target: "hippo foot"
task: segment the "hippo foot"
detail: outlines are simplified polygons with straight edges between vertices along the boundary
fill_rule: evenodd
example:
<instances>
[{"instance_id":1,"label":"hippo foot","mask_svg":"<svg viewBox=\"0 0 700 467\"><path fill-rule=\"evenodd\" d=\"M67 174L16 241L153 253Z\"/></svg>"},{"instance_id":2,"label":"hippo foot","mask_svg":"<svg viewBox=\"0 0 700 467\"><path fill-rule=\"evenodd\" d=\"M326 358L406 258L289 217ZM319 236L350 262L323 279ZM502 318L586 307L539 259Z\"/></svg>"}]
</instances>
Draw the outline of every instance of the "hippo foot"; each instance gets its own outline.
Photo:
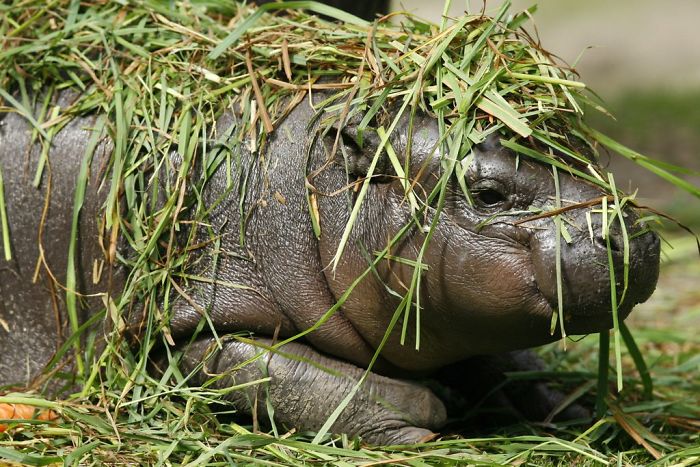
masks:
<instances>
[{"instance_id":1,"label":"hippo foot","mask_svg":"<svg viewBox=\"0 0 700 467\"><path fill-rule=\"evenodd\" d=\"M274 354L263 348L271 345L271 340L257 339L253 344L231 339L222 341L222 348L218 349L213 338L204 338L196 341L187 349L181 365L188 371L201 368L195 375L193 383L200 385L215 377L212 387L226 389L247 384L252 385L230 391L225 398L239 410L251 414L256 406L259 420L273 420L277 426L302 430L318 431L352 390L365 372L354 365L329 358L300 343L286 344ZM428 389L415 383L393 379L370 373L332 426L330 431L361 438L364 442L377 445L398 444L414 444L434 437L433 431L443 426L447 418L444 404ZM257 355L261 356L251 363L243 364Z\"/></svg>"},{"instance_id":2,"label":"hippo foot","mask_svg":"<svg viewBox=\"0 0 700 467\"><path fill-rule=\"evenodd\" d=\"M539 357L532 351L526 350L497 355L473 357L457 364L452 365L442 370L439 376L440 389L436 389L447 403L449 412L453 414L466 414L465 419L475 421L479 427L503 426L520 421L540 422L586 420L591 419L591 411L575 402L567 403L565 394L552 388L542 379L509 380L505 373L526 371L541 372L545 371L545 366Z\"/></svg>"}]
</instances>

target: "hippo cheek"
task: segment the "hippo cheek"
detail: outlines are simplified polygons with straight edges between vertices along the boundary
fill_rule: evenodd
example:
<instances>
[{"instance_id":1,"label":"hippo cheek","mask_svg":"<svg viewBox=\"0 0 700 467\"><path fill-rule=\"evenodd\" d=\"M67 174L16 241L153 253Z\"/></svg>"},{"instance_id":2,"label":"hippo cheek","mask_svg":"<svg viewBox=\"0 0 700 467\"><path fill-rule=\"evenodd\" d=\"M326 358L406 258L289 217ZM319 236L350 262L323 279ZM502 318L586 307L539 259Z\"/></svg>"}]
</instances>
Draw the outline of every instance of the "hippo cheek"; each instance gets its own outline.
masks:
<instances>
[{"instance_id":1,"label":"hippo cheek","mask_svg":"<svg viewBox=\"0 0 700 467\"><path fill-rule=\"evenodd\" d=\"M561 275L565 331L569 334L586 334L610 329L613 324L611 282L608 253L612 259L619 319L624 319L636 304L644 302L655 289L659 268L660 243L658 236L650 232L636 234L631 218L628 222L629 244L629 262L627 290L624 283L624 241L619 229L610 231L610 253L606 241L600 237L600 225L592 226L596 234L591 241L587 228L573 233L572 243L560 239ZM538 286L553 308L557 308L556 233L552 228L538 231L532 238L533 264Z\"/></svg>"},{"instance_id":2,"label":"hippo cheek","mask_svg":"<svg viewBox=\"0 0 700 467\"><path fill-rule=\"evenodd\" d=\"M431 333L446 344L457 334L462 345L466 345L470 354L501 352L541 345L554 340L549 332L552 310L550 303L540 292L535 281L535 276L530 250L525 246L502 239L491 238L461 229L454 229L448 235L449 241L442 242L437 238L435 244L440 246L441 261L430 266L427 276L427 287L433 312L428 325L438 325L442 328Z\"/></svg>"}]
</instances>

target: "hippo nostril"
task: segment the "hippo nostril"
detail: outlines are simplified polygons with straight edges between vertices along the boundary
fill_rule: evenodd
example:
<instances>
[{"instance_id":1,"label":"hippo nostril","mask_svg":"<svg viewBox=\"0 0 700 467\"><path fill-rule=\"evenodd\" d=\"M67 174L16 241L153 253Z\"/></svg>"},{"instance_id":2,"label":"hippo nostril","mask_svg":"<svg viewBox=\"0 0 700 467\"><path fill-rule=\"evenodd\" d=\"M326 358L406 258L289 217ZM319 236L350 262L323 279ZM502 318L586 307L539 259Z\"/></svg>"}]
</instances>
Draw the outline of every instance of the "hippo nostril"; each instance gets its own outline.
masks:
<instances>
[{"instance_id":1,"label":"hippo nostril","mask_svg":"<svg viewBox=\"0 0 700 467\"><path fill-rule=\"evenodd\" d=\"M614 252L622 252L622 251L624 247L622 238L618 235L609 235L609 241L610 249Z\"/></svg>"}]
</instances>

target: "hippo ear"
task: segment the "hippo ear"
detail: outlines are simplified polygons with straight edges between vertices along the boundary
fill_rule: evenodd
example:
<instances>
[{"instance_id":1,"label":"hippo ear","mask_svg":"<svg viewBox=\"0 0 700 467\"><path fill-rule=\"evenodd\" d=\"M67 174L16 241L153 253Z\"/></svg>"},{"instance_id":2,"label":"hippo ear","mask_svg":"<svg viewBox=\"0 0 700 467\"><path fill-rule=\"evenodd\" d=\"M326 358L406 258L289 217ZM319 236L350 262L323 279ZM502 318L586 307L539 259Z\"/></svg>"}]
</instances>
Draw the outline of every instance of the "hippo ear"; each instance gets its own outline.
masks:
<instances>
[{"instance_id":1,"label":"hippo ear","mask_svg":"<svg viewBox=\"0 0 700 467\"><path fill-rule=\"evenodd\" d=\"M330 153L335 147L335 154L331 156L338 165L345 168L348 174L357 178L365 177L367 174L380 143L380 139L376 131L371 128L365 128L360 132L356 124L349 122L341 128L333 127L327 132L324 138L324 143ZM383 181L387 179L387 157L383 152L374 170L373 181Z\"/></svg>"},{"instance_id":2,"label":"hippo ear","mask_svg":"<svg viewBox=\"0 0 700 467\"><path fill-rule=\"evenodd\" d=\"M476 145L478 149L484 152L496 151L502 148L500 141L501 139L501 135L497 133L492 133L486 136L484 140Z\"/></svg>"}]
</instances>

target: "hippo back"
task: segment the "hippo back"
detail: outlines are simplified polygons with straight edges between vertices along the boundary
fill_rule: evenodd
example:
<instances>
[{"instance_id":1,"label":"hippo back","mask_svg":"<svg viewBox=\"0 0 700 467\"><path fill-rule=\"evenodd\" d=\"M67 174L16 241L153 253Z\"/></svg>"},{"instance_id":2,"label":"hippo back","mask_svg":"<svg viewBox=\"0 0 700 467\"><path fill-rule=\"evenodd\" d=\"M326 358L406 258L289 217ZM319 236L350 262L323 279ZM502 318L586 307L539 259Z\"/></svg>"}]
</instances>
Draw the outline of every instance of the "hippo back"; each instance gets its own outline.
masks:
<instances>
[{"instance_id":1,"label":"hippo back","mask_svg":"<svg viewBox=\"0 0 700 467\"><path fill-rule=\"evenodd\" d=\"M73 119L52 137L45 164L37 187L34 182L42 154L42 145L32 141L33 127L24 116L9 113L0 115L0 170L2 170L12 258L0 266L0 371L3 378L0 385L11 384L26 385L51 359L71 332L65 310L68 255L76 183L81 163L86 154L97 116L92 116ZM94 152L84 203L81 212L75 248L76 287L78 292L77 309L80 322L84 321L88 308L97 306L102 301L95 294L105 291L111 275L104 264L98 233L98 211L105 198L106 189L100 190L98 170L103 169L111 153L111 141L102 138ZM71 96L63 92L54 105L67 106Z\"/></svg>"}]
</instances>

